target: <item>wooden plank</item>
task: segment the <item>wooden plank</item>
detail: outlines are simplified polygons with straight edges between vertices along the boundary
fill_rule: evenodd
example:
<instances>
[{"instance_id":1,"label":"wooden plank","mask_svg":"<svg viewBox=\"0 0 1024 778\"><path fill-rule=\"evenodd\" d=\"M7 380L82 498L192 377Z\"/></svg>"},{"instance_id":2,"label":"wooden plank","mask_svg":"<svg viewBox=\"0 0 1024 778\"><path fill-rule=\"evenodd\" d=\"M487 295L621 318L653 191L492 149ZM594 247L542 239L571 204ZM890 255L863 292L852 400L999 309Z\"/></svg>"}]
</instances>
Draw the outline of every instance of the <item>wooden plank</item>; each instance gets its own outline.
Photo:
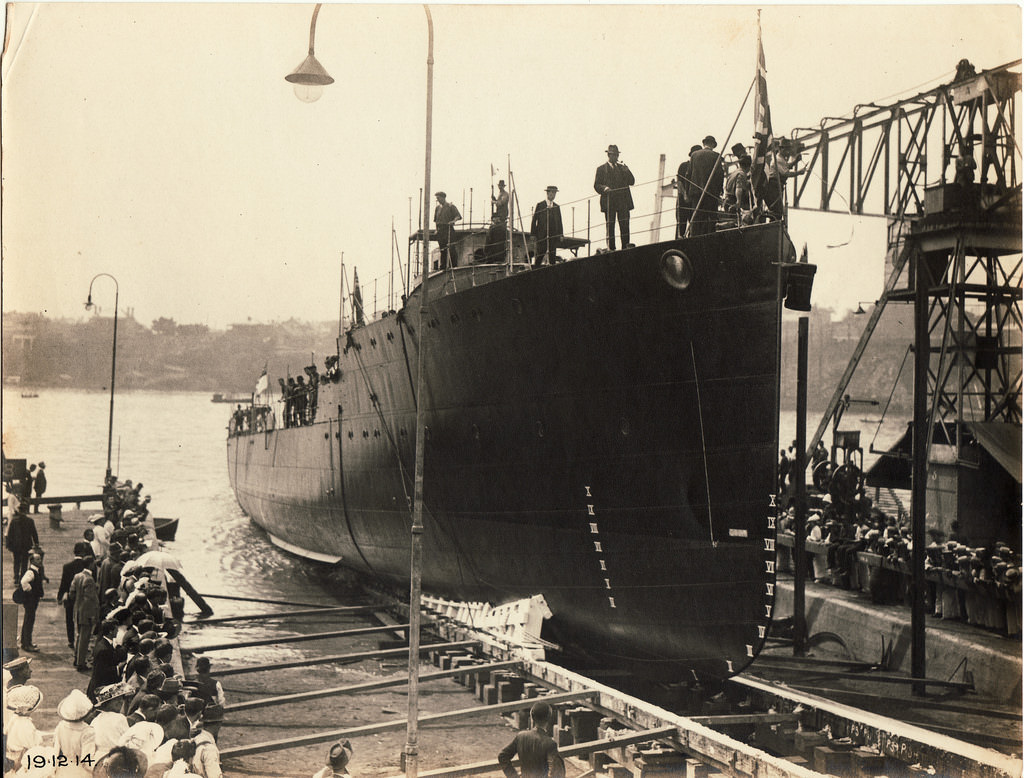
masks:
<instances>
[{"instance_id":1,"label":"wooden plank","mask_svg":"<svg viewBox=\"0 0 1024 778\"><path fill-rule=\"evenodd\" d=\"M340 615L348 614L355 615L375 612L379 610L378 606L366 605L368 606L344 606L302 609L291 611L280 611L272 613L250 614L213 618L205 618L199 617L187 620L183 623L188 624L207 625L241 621L269 620L279 618L327 614Z\"/></svg>"},{"instance_id":2,"label":"wooden plank","mask_svg":"<svg viewBox=\"0 0 1024 778\"><path fill-rule=\"evenodd\" d=\"M669 726L645 730L633 731L628 734L605 740L596 740L559 748L558 752L563 758L567 757L580 756L649 741L670 738L676 734L676 728ZM444 776L453 778L491 772L501 771L501 765L495 760L458 766L418 772L419 778L432 778ZM516 759L511 764L518 768L520 760ZM403 778L403 776L395 776L392 778Z\"/></svg>"},{"instance_id":3,"label":"wooden plank","mask_svg":"<svg viewBox=\"0 0 1024 778\"><path fill-rule=\"evenodd\" d=\"M404 718L362 726L316 733L292 738L221 749L221 759L300 747L360 736L404 729L408 724ZM597 696L596 691L582 691L557 693L538 698L527 699L442 713L420 716L417 720L421 725L452 720L476 715L508 712L530 707L541 699L552 704L563 702L581 702L592 699Z\"/></svg>"},{"instance_id":4,"label":"wooden plank","mask_svg":"<svg viewBox=\"0 0 1024 778\"><path fill-rule=\"evenodd\" d=\"M380 680L345 686L259 699L224 706L225 713L241 711L262 707L306 701L331 696L360 693L365 691L408 685L408 676L402 675ZM517 661L505 661L474 665L465 665L456 669L419 674L420 682L444 678L448 678L467 673L518 668L521 663ZM421 653L430 650L438 650L438 646L421 647ZM398 649L407 654L408 649Z\"/></svg>"},{"instance_id":5,"label":"wooden plank","mask_svg":"<svg viewBox=\"0 0 1024 778\"><path fill-rule=\"evenodd\" d=\"M396 626L386 625L374 626L344 630L255 640L197 646L189 646L188 650L199 653L237 648L260 646L328 639L394 631ZM408 628L408 624L396 625L400 628Z\"/></svg>"},{"instance_id":6,"label":"wooden plank","mask_svg":"<svg viewBox=\"0 0 1024 778\"><path fill-rule=\"evenodd\" d=\"M692 722L711 727L758 724L798 723L799 717L795 714L773 713L753 713L751 714L739 714L696 716L690 718Z\"/></svg>"},{"instance_id":7,"label":"wooden plank","mask_svg":"<svg viewBox=\"0 0 1024 778\"><path fill-rule=\"evenodd\" d=\"M273 670L287 669L340 662L353 662L371 658L398 657L408 656L409 650L405 647L400 648L386 649L329 655L300 660L259 665L249 665L236 668L230 668L216 671L212 674L218 677L243 674ZM471 645L479 646L481 642L472 640L435 644L421 645L420 653L451 647L458 647Z\"/></svg>"}]
</instances>

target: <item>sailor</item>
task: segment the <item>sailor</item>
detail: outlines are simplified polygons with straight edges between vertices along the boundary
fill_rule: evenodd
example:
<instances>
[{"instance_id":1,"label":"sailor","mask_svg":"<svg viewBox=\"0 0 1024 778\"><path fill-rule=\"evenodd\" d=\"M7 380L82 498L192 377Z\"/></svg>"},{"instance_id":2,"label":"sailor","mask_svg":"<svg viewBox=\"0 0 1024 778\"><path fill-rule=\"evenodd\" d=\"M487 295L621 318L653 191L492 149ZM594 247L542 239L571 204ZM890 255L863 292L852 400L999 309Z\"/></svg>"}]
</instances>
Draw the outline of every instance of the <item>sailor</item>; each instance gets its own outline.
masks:
<instances>
[{"instance_id":1,"label":"sailor","mask_svg":"<svg viewBox=\"0 0 1024 778\"><path fill-rule=\"evenodd\" d=\"M454 223L462 218L460 213L455 205L446 201L446 192L439 191L434 194L437 201L433 219L436 227L435 232L440 254L441 268L457 267L457 257L450 249Z\"/></svg>"},{"instance_id":2,"label":"sailor","mask_svg":"<svg viewBox=\"0 0 1024 778\"><path fill-rule=\"evenodd\" d=\"M694 213L691 226L691 235L696 236L709 234L715 231L718 208L722 193L724 178L723 161L721 155L714 151L718 141L709 134L702 141L702 148L692 154L690 173L692 182L691 197L694 207Z\"/></svg>"},{"instance_id":3,"label":"sailor","mask_svg":"<svg viewBox=\"0 0 1024 778\"><path fill-rule=\"evenodd\" d=\"M546 187L546 199L538 203L535 207L531 224L531 233L534 237L536 242L536 253L534 263L534 267L541 267L546 256L550 264L554 264L556 260L556 249L559 241L563 234L563 228L560 207L553 201L558 190L554 185Z\"/></svg>"},{"instance_id":4,"label":"sailor","mask_svg":"<svg viewBox=\"0 0 1024 778\"><path fill-rule=\"evenodd\" d=\"M505 180L498 180L498 194L492 196L493 218L499 219L503 222L508 219L509 205L509 193L505 190Z\"/></svg>"},{"instance_id":5,"label":"sailor","mask_svg":"<svg viewBox=\"0 0 1024 778\"><path fill-rule=\"evenodd\" d=\"M635 178L627 166L619 161L619 150L616 144L610 144L607 149L608 162L598 167L595 174L594 189L600 196L600 207L606 218L607 245L609 250L616 251L615 234L615 222L617 218L623 248L631 247L629 226L630 212L634 206L629 187L635 183Z\"/></svg>"}]
</instances>

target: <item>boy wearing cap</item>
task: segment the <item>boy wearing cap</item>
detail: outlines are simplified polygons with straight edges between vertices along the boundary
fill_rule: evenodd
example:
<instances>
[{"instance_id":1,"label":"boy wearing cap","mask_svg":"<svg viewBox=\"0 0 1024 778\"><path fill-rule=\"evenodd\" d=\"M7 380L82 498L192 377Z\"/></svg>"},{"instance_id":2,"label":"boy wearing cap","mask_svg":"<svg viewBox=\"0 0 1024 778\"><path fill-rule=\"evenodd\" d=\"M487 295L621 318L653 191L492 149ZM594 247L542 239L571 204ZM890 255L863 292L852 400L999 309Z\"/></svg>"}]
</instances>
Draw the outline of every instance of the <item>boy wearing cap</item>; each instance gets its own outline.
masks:
<instances>
[{"instance_id":1,"label":"boy wearing cap","mask_svg":"<svg viewBox=\"0 0 1024 778\"><path fill-rule=\"evenodd\" d=\"M557 743L546 733L552 716L552 709L548 703L541 701L534 704L531 710L532 729L519 732L510 744L499 753L498 759L506 778L564 778L565 774L564 764L558 753ZM511 763L516 754L519 758L520 769L518 773Z\"/></svg>"},{"instance_id":2,"label":"boy wearing cap","mask_svg":"<svg viewBox=\"0 0 1024 778\"><path fill-rule=\"evenodd\" d=\"M558 241L562 237L563 229L560 207L553 201L558 190L556 186L547 186L546 191L546 199L538 203L534 210L530 232L534 236L536 244L535 267L541 267L546 256L552 266L556 259L555 251Z\"/></svg>"}]
</instances>

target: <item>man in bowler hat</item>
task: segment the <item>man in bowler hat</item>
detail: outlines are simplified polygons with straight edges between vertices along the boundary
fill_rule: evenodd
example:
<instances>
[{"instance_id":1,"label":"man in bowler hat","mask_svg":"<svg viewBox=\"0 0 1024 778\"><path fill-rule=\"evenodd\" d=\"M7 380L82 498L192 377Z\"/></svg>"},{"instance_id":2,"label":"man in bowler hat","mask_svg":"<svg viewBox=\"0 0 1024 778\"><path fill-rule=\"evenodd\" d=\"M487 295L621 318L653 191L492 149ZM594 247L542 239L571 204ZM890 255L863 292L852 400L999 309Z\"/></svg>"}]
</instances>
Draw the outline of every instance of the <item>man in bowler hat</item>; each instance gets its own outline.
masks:
<instances>
[{"instance_id":1,"label":"man in bowler hat","mask_svg":"<svg viewBox=\"0 0 1024 778\"><path fill-rule=\"evenodd\" d=\"M558 190L556 186L547 186L546 191L546 199L538 203L535 207L530 230L536 241L536 253L534 263L535 268L541 266L545 257L548 257L550 264L554 264L556 257L555 251L563 232L563 228L560 207L553 201Z\"/></svg>"},{"instance_id":2,"label":"man in bowler hat","mask_svg":"<svg viewBox=\"0 0 1024 778\"><path fill-rule=\"evenodd\" d=\"M692 182L691 196L694 209L690 230L693 237L715 232L719 203L722 197L724 181L724 169L722 157L714 150L717 145L716 139L709 134L702 140L702 148L691 155L690 177Z\"/></svg>"},{"instance_id":3,"label":"man in bowler hat","mask_svg":"<svg viewBox=\"0 0 1024 778\"><path fill-rule=\"evenodd\" d=\"M615 234L615 222L618 221L620 236L624 248L631 246L629 229L630 213L634 206L629 187L635 183L635 178L627 166L619 161L619 148L612 143L607 149L608 162L598 167L595 174L594 189L600 196L601 211L605 214L608 249L614 251L616 247Z\"/></svg>"}]
</instances>

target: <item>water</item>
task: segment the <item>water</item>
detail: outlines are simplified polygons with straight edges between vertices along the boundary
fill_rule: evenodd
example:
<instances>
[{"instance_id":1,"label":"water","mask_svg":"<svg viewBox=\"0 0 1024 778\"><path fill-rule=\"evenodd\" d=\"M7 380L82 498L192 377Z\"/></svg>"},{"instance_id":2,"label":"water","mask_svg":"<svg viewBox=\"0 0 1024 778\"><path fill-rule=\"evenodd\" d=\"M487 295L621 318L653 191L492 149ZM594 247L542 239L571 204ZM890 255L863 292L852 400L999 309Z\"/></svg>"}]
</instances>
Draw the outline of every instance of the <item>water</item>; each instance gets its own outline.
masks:
<instances>
[{"instance_id":1,"label":"water","mask_svg":"<svg viewBox=\"0 0 1024 778\"><path fill-rule=\"evenodd\" d=\"M230 405L211 403L209 393L128 392L115 395L112 470L122 478L144 483L143 493L152 495L153 515L181 518L176 539L165 546L180 561L188 578L200 593L337 605L330 570L284 554L268 541L265 534L242 513L231 490L227 474L225 437ZM36 399L22 398L19 390L3 389L3 445L5 456L47 463L47 496L99 493L106 467L109 393L43 388ZM187 645L262 638L274 635L274 623L244 623L186 630ZM276 611L280 606L210 599L217 616ZM239 660L268 662L301 657L303 648L249 648ZM71 549L46 549L61 563ZM98 502L82 506L87 511L98 508ZM197 610L187 601L187 613Z\"/></svg>"}]
</instances>

